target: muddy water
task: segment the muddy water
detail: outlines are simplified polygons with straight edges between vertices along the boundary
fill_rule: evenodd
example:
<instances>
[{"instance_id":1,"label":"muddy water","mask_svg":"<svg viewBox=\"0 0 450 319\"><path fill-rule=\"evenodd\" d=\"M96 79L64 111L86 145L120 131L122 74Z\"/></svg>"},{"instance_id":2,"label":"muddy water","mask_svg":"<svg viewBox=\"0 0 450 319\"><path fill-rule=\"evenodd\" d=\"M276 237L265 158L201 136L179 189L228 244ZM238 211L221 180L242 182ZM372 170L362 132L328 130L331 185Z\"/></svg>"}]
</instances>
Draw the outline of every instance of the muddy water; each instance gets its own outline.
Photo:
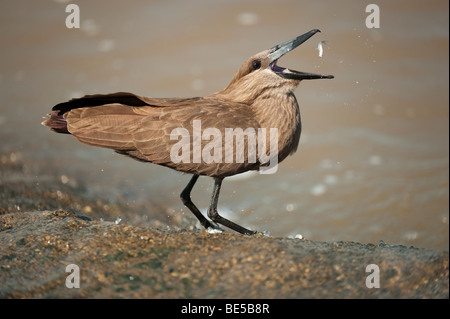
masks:
<instances>
[{"instance_id":1,"label":"muddy water","mask_svg":"<svg viewBox=\"0 0 450 319\"><path fill-rule=\"evenodd\" d=\"M219 206L224 215L246 226L268 231L274 236L302 235L313 240L349 240L367 243L390 243L449 249L449 178L448 1L376 1L380 9L380 29L368 29L365 24L367 1L284 1L270 2L216 1L137 1L128 2L94 1L75 1L80 7L82 29L68 29L65 25L67 1L2 1L0 13L0 119L1 153L54 163L56 174L83 181L95 193L126 196L130 201L149 200L164 200L167 214L190 216L179 201L178 195L190 177L161 167L135 162L106 150L88 147L67 136L54 134L40 126L41 118L54 104L85 94L127 91L154 97L185 97L206 95L224 88L243 60L255 53L315 28L323 31L279 61L279 65L299 70L336 75L334 80L304 81L296 91L303 119L303 132L298 152L283 162L275 175L249 175L224 182ZM208 205L213 182L203 177L192 194L194 199L202 209ZM320 40L327 40L322 58L318 56L317 45ZM38 174L29 179L35 182L44 178Z\"/></svg>"}]
</instances>

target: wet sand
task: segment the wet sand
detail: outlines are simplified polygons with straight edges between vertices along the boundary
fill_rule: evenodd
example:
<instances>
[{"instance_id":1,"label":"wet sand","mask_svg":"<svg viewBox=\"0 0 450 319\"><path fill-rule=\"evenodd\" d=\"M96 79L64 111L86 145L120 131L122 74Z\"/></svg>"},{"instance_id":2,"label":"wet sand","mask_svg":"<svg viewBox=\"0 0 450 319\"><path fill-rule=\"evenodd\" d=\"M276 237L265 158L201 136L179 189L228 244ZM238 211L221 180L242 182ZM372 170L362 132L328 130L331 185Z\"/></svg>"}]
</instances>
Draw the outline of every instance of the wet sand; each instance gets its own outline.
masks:
<instances>
[{"instance_id":1,"label":"wet sand","mask_svg":"<svg viewBox=\"0 0 450 319\"><path fill-rule=\"evenodd\" d=\"M378 245L349 242L321 242L295 238L269 237L260 234L253 236L225 233L213 234L187 226L182 220L170 219L161 214L150 215L155 225L144 227L132 226L126 222L133 209L120 200L109 201L86 191L86 187L80 183L61 181L60 175L52 175L53 168L37 163L30 164L10 156L1 156L4 168L1 172L0 259L0 298L449 298L449 251L425 249L382 243ZM66 288L66 266L76 264L80 271L80 288ZM378 265L380 273L380 288L366 288L366 279L371 273L365 270L370 263ZM33 164L49 177L37 188L30 188L26 173L33 172ZM42 211L28 211L32 207L55 207L55 209ZM56 207L73 207L70 212ZM117 220L118 212L125 222Z\"/></svg>"},{"instance_id":2,"label":"wet sand","mask_svg":"<svg viewBox=\"0 0 450 319\"><path fill-rule=\"evenodd\" d=\"M65 211L47 211L40 212L0 215L0 269L0 297L5 298L248 298L449 298L449 257L447 252L401 246L362 244L351 242L335 242L329 243L295 239L271 238L260 235L251 237L229 233L211 234L205 231L171 231L152 228L142 228L102 221L93 221L86 217ZM66 266L76 264L80 271L80 288L66 288ZM380 273L380 288L366 288L366 279L372 271L365 271L369 263L378 265Z\"/></svg>"}]
</instances>

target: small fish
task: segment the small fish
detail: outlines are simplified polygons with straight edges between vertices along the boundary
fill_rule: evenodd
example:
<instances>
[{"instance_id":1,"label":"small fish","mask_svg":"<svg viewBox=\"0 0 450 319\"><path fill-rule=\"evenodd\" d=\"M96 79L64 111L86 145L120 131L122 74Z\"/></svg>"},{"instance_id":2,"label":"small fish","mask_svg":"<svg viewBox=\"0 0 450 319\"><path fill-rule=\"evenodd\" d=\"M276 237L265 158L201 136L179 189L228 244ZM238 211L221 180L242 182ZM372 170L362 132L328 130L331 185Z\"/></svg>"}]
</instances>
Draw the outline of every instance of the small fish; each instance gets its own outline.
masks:
<instances>
[{"instance_id":1,"label":"small fish","mask_svg":"<svg viewBox=\"0 0 450 319\"><path fill-rule=\"evenodd\" d=\"M317 49L319 52L319 57L322 57L323 55L323 45L327 45L328 43L328 41L320 41L318 45Z\"/></svg>"}]
</instances>

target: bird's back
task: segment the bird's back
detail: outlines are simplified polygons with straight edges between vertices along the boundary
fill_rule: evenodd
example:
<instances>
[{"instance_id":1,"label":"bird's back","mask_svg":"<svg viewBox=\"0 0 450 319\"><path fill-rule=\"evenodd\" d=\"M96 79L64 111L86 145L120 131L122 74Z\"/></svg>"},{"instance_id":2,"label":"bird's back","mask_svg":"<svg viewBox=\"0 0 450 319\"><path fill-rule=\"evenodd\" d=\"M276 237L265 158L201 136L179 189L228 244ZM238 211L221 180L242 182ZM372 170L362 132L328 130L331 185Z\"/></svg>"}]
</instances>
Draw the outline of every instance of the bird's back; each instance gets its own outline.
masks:
<instances>
[{"instance_id":1,"label":"bird's back","mask_svg":"<svg viewBox=\"0 0 450 319\"><path fill-rule=\"evenodd\" d=\"M183 172L218 177L224 177L259 168L256 154L250 154L257 151L257 145L252 145L249 152L248 141L258 140L251 135L257 134L259 126L251 110L247 105L210 97L181 99L173 98L167 99L149 98L123 92L111 94L87 96L56 105L50 118L42 123L60 133L69 133L85 144L112 149L121 154L127 155L136 159L169 167ZM227 129L247 132L241 140L239 136L232 139L226 139ZM231 164L226 156L226 150L231 150L235 156L237 150L244 150L243 158L239 159L234 156Z\"/></svg>"}]
</instances>

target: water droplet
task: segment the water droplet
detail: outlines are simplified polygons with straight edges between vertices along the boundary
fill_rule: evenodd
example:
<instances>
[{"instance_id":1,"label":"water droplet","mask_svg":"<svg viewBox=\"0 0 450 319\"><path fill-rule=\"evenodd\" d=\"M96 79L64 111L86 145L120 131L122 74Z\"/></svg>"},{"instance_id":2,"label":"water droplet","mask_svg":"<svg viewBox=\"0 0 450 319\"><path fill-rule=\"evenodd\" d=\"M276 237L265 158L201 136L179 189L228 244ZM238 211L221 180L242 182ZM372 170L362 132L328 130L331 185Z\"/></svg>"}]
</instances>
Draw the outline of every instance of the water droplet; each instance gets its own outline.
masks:
<instances>
[{"instance_id":1,"label":"water droplet","mask_svg":"<svg viewBox=\"0 0 450 319\"><path fill-rule=\"evenodd\" d=\"M338 177L334 175L326 175L324 180L326 184L330 185L335 184L337 183Z\"/></svg>"},{"instance_id":2,"label":"water droplet","mask_svg":"<svg viewBox=\"0 0 450 319\"><path fill-rule=\"evenodd\" d=\"M85 19L87 20L82 21L81 26L81 30L85 32L88 36L94 36L99 34L99 27L94 20L90 19Z\"/></svg>"},{"instance_id":3,"label":"water droplet","mask_svg":"<svg viewBox=\"0 0 450 319\"><path fill-rule=\"evenodd\" d=\"M107 39L103 39L105 40L101 40L98 45L98 50L102 52L107 52L112 50L115 46L115 42L113 40Z\"/></svg>"},{"instance_id":4,"label":"water droplet","mask_svg":"<svg viewBox=\"0 0 450 319\"><path fill-rule=\"evenodd\" d=\"M295 209L295 205L296 204L290 203L286 205L286 211L291 212Z\"/></svg>"},{"instance_id":5,"label":"water droplet","mask_svg":"<svg viewBox=\"0 0 450 319\"><path fill-rule=\"evenodd\" d=\"M417 239L419 234L417 233L419 232L413 231L408 231L410 232L406 232L403 236L406 240L411 241Z\"/></svg>"},{"instance_id":6,"label":"water droplet","mask_svg":"<svg viewBox=\"0 0 450 319\"><path fill-rule=\"evenodd\" d=\"M256 13L252 12L242 12L237 16L237 20L239 24L245 26L249 26L254 25L258 23L259 17Z\"/></svg>"},{"instance_id":7,"label":"water droplet","mask_svg":"<svg viewBox=\"0 0 450 319\"><path fill-rule=\"evenodd\" d=\"M210 234L215 234L224 232L222 230L209 227L209 228L206 229L206 231Z\"/></svg>"},{"instance_id":8,"label":"water droplet","mask_svg":"<svg viewBox=\"0 0 450 319\"><path fill-rule=\"evenodd\" d=\"M312 188L310 191L312 195L317 196L323 195L325 193L327 189L326 185L322 184L318 184L313 187Z\"/></svg>"},{"instance_id":9,"label":"water droplet","mask_svg":"<svg viewBox=\"0 0 450 319\"><path fill-rule=\"evenodd\" d=\"M15 163L17 159L17 155L15 153L11 153L10 156L10 161L14 163L14 161Z\"/></svg>"},{"instance_id":10,"label":"water droplet","mask_svg":"<svg viewBox=\"0 0 450 319\"><path fill-rule=\"evenodd\" d=\"M262 235L264 235L266 237L270 237L270 231L266 230L264 230L263 232L262 230Z\"/></svg>"},{"instance_id":11,"label":"water droplet","mask_svg":"<svg viewBox=\"0 0 450 319\"><path fill-rule=\"evenodd\" d=\"M61 175L61 181L63 184L67 184L69 180L69 178L65 175Z\"/></svg>"},{"instance_id":12,"label":"water droplet","mask_svg":"<svg viewBox=\"0 0 450 319\"><path fill-rule=\"evenodd\" d=\"M325 159L321 161L319 165L320 165L321 169L322 168L328 169L333 168L333 162L329 159Z\"/></svg>"},{"instance_id":13,"label":"water droplet","mask_svg":"<svg viewBox=\"0 0 450 319\"><path fill-rule=\"evenodd\" d=\"M382 164L382 160L381 156L377 155L374 155L370 156L369 160L369 164L374 166L378 166Z\"/></svg>"}]
</instances>

